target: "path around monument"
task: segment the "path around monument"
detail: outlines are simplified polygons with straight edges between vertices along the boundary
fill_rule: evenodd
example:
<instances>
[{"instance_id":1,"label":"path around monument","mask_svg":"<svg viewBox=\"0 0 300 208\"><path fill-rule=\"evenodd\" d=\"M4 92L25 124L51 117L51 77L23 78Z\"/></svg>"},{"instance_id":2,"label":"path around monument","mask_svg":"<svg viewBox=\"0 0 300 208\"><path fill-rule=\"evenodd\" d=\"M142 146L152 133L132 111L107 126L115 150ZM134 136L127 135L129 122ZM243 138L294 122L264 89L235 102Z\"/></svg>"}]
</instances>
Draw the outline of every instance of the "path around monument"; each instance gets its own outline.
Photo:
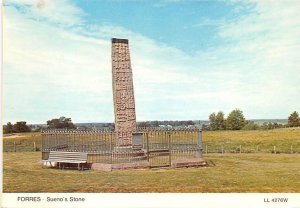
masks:
<instances>
[{"instance_id":1,"label":"path around monument","mask_svg":"<svg viewBox=\"0 0 300 208\"><path fill-rule=\"evenodd\" d=\"M19 152L15 153L3 152L3 192L88 192L92 193L103 192L300 192L300 154L294 154L226 154L222 155L218 154L209 154L204 156L210 165L208 168L192 168L149 170L132 170L107 172L88 170L84 171L72 170L64 170L43 168L37 163L40 159L40 152Z\"/></svg>"}]
</instances>

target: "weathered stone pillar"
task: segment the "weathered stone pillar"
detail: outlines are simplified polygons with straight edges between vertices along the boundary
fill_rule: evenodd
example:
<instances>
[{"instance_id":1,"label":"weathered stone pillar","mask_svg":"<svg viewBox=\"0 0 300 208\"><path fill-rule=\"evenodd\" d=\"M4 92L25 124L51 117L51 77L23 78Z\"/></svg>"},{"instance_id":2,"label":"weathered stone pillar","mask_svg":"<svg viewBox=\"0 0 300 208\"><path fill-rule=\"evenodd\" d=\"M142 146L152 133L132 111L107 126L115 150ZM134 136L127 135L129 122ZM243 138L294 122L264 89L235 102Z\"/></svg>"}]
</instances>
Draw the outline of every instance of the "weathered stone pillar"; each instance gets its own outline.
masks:
<instances>
[{"instance_id":1,"label":"weathered stone pillar","mask_svg":"<svg viewBox=\"0 0 300 208\"><path fill-rule=\"evenodd\" d=\"M124 39L112 38L112 75L113 97L114 104L115 124L115 130L117 138L117 146L132 146L132 133L136 131L136 121L135 106L133 84L132 72L130 58L128 43L128 39Z\"/></svg>"}]
</instances>

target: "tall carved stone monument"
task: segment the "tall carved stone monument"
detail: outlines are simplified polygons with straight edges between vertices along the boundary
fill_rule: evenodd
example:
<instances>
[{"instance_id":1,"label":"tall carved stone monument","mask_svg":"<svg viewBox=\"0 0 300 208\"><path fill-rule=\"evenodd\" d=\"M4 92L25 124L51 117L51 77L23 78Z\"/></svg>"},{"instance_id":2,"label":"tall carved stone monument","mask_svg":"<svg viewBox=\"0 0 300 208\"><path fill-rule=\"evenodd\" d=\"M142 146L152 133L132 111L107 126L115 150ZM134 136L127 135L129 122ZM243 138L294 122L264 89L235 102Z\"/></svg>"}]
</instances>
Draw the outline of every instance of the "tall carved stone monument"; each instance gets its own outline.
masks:
<instances>
[{"instance_id":1,"label":"tall carved stone monument","mask_svg":"<svg viewBox=\"0 0 300 208\"><path fill-rule=\"evenodd\" d=\"M133 84L132 72L129 52L128 39L124 39L112 38L112 75L113 97L114 104L115 124L115 130L117 138L117 146L121 147L124 146L132 146L132 133L136 131L136 119L135 106Z\"/></svg>"}]
</instances>

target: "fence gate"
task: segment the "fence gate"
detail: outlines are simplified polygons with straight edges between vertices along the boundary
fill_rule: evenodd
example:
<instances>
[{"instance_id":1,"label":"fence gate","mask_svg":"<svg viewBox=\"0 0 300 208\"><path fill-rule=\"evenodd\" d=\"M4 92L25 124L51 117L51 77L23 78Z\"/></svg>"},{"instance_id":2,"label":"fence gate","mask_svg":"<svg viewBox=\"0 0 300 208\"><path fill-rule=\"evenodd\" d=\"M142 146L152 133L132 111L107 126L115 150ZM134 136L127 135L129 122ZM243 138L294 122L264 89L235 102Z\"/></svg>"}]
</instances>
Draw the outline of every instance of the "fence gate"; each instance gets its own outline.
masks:
<instances>
[{"instance_id":1,"label":"fence gate","mask_svg":"<svg viewBox=\"0 0 300 208\"><path fill-rule=\"evenodd\" d=\"M147 135L147 151L150 168L161 167L170 167L171 165L171 159L170 138L170 134L167 132L161 132L157 131L159 132L149 132Z\"/></svg>"}]
</instances>

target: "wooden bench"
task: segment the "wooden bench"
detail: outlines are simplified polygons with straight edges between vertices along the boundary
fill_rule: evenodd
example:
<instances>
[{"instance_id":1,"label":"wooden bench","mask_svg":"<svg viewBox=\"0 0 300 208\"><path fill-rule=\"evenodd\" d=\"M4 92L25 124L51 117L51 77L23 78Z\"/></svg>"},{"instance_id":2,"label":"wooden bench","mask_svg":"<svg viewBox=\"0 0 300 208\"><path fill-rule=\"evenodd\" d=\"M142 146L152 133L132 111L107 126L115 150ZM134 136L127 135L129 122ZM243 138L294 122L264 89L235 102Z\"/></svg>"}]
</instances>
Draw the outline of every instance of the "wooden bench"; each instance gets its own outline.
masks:
<instances>
[{"instance_id":1,"label":"wooden bench","mask_svg":"<svg viewBox=\"0 0 300 208\"><path fill-rule=\"evenodd\" d=\"M86 164L87 162L87 153L81 152L73 152L55 151L50 151L48 160L44 160L45 163L50 162L51 166L52 166L51 162L56 162L58 163L58 167L60 168L64 168L64 164L78 164L78 168L80 171L80 164ZM83 170L83 165L82 168ZM62 167L61 166L62 164Z\"/></svg>"}]
</instances>

